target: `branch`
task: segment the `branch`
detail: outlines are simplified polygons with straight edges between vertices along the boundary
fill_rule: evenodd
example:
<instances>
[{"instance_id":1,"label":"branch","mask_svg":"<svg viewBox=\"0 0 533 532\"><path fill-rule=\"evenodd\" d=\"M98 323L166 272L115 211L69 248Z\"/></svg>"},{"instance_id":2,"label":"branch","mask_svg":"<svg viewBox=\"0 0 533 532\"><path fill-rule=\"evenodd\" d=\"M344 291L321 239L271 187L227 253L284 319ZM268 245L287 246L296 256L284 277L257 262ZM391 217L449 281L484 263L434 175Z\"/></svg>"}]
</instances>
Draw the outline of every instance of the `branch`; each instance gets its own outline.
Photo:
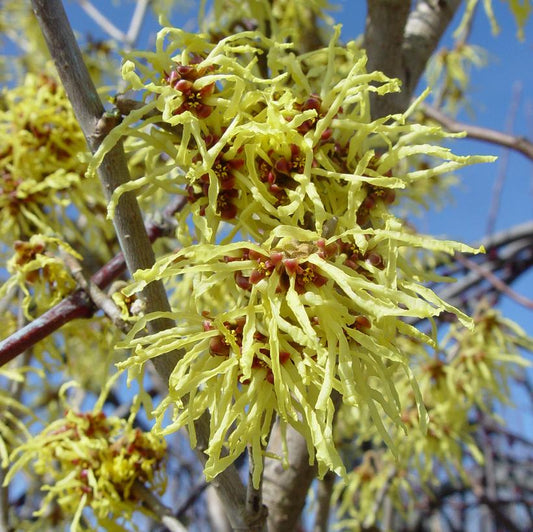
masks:
<instances>
[{"instance_id":1,"label":"branch","mask_svg":"<svg viewBox=\"0 0 533 532\"><path fill-rule=\"evenodd\" d=\"M486 256L482 257L484 271L494 273L501 270L499 279L508 286L524 272L533 266L533 222L527 222L487 237L480 242L488 252ZM438 292L439 296L452 305L464 308L468 301L478 301L487 289L483 287L477 294L471 291L487 278L478 270L470 269L466 275L451 285ZM493 284L488 286L494 288Z\"/></svg>"},{"instance_id":2,"label":"branch","mask_svg":"<svg viewBox=\"0 0 533 532\"><path fill-rule=\"evenodd\" d=\"M116 124L117 118L106 114L89 74L60 0L32 0L32 5L62 82L92 153L96 151L105 136ZM130 273L140 269L148 269L153 266L155 259L135 195L131 192L120 195L115 211L114 224L120 246ZM244 507L244 488L235 467L228 467L214 482L219 496L225 505L234 528L248 530ZM116 188L130 180L127 164L122 145L118 143L106 156L97 170L108 200ZM170 306L162 282L156 281L147 285L142 294L147 314L160 311L170 311ZM153 362L158 372L166 383L182 353L174 351L165 355L154 358ZM148 322L148 332L154 334L173 326L173 321L168 319L159 319ZM209 421L201 419L196 425L199 441L207 439L209 434ZM199 456L205 458L200 449Z\"/></svg>"},{"instance_id":3,"label":"branch","mask_svg":"<svg viewBox=\"0 0 533 532\"><path fill-rule=\"evenodd\" d=\"M407 108L409 100L413 95L429 60L463 0L418 0L416 7L410 14L406 25L404 41L402 49L404 70L403 74L400 78L405 86L402 92L405 98L401 110Z\"/></svg>"},{"instance_id":4,"label":"branch","mask_svg":"<svg viewBox=\"0 0 533 532\"><path fill-rule=\"evenodd\" d=\"M172 510L163 504L159 500L153 493L153 492L140 483L135 483L133 486L132 491L157 518L170 532L186 532L187 528L174 516Z\"/></svg>"},{"instance_id":5,"label":"branch","mask_svg":"<svg viewBox=\"0 0 533 532\"><path fill-rule=\"evenodd\" d=\"M498 163L498 169L496 179L493 188L491 204L487 221L487 225L486 234L489 235L493 233L496 224L496 220L498 215L503 187L508 174L508 166L510 154L510 149L506 146ZM507 114L505 133L511 134L514 128L514 124L519 107L520 99L522 88L521 83L515 83L513 87L513 93L510 108Z\"/></svg>"},{"instance_id":6,"label":"branch","mask_svg":"<svg viewBox=\"0 0 533 532\"><path fill-rule=\"evenodd\" d=\"M469 268L488 281L492 286L512 299L519 304L530 310L533 310L533 301L515 291L490 271L484 268L460 253L456 253L454 258Z\"/></svg>"},{"instance_id":7,"label":"branch","mask_svg":"<svg viewBox=\"0 0 533 532\"><path fill-rule=\"evenodd\" d=\"M368 58L367 71L378 70L393 78L403 79L405 70L402 51L402 45L404 37L404 31L410 9L410 2L403 0L367 0L367 16L363 46L367 52ZM400 109L403 105L404 95L400 93L393 93L384 96L372 95L371 99L372 115L378 117L387 115L389 109Z\"/></svg>"},{"instance_id":8,"label":"branch","mask_svg":"<svg viewBox=\"0 0 533 532\"><path fill-rule=\"evenodd\" d=\"M81 264L72 256L64 253L63 260L81 289L89 295L94 305L103 311L106 315L118 329L125 333L129 332L130 328L128 324L122 319L121 312L113 300L95 284L90 282L85 276Z\"/></svg>"},{"instance_id":9,"label":"branch","mask_svg":"<svg viewBox=\"0 0 533 532\"><path fill-rule=\"evenodd\" d=\"M422 103L419 108L427 117L439 123L448 131L453 133L462 132L466 132L467 137L487 142L515 150L533 161L533 143L526 138L512 135L495 130L472 125L455 120L433 107Z\"/></svg>"},{"instance_id":10,"label":"branch","mask_svg":"<svg viewBox=\"0 0 533 532\"><path fill-rule=\"evenodd\" d=\"M60 77L81 127L87 139L90 150L94 153L107 133L115 124L114 117L107 116L82 58L80 51L60 0L32 0L32 4ZM134 195L130 193L122 194L118 203L114 220L115 230L130 273L140 269L150 268L154 262L154 255L145 229L140 210ZM129 181L130 177L122 145L118 143L106 156L98 170L98 173L108 200L116 188ZM162 283L154 282L149 285L144 293L147 313L158 311L166 311L170 309ZM154 360L159 370L168 378L174 366L176 355L172 359ZM170 323L157 322L152 327L155 333L171 324Z\"/></svg>"},{"instance_id":11,"label":"branch","mask_svg":"<svg viewBox=\"0 0 533 532\"><path fill-rule=\"evenodd\" d=\"M257 522L262 527L266 520L268 511L262 502L262 492L263 476L261 473L260 486L256 489L253 484L254 471L258 464L254 463L253 455L251 445L248 445L248 481L246 493L245 506L247 514L252 522ZM264 459L261 465L262 467L264 464Z\"/></svg>"},{"instance_id":12,"label":"branch","mask_svg":"<svg viewBox=\"0 0 533 532\"><path fill-rule=\"evenodd\" d=\"M178 518L182 517L185 513L196 501L200 496L209 486L208 482L203 481L193 487L189 494L187 498L179 507L174 513L175 517Z\"/></svg>"},{"instance_id":13,"label":"branch","mask_svg":"<svg viewBox=\"0 0 533 532\"><path fill-rule=\"evenodd\" d=\"M126 34L125 34L118 28L101 12L88 0L77 0L77 2L90 18L105 32L112 38L120 42L127 42L128 38Z\"/></svg>"},{"instance_id":14,"label":"branch","mask_svg":"<svg viewBox=\"0 0 533 532\"><path fill-rule=\"evenodd\" d=\"M309 464L309 456L306 442L303 436L288 426L286 435L289 466L285 470L280 460L269 458L265 459L265 465L263 491L263 500L269 511L268 516L268 529L273 531L298 530L297 524L304 506L309 488L316 474L316 467ZM271 454L282 456L281 434L279 424L275 424L268 449Z\"/></svg>"},{"instance_id":15,"label":"branch","mask_svg":"<svg viewBox=\"0 0 533 532\"><path fill-rule=\"evenodd\" d=\"M143 23L145 19L146 13L150 0L137 0L134 13L130 22L129 28L127 32L126 38L128 46L133 46L137 40Z\"/></svg>"},{"instance_id":16,"label":"branch","mask_svg":"<svg viewBox=\"0 0 533 532\"><path fill-rule=\"evenodd\" d=\"M442 36L460 5L462 0L418 0L415 8L409 14L410 0L367 0L368 14L364 42L367 49L369 69L378 70L392 77L398 78L402 83L402 92L385 97L380 97L373 100L372 114L375 118L404 111L408 106L428 61L436 48Z\"/></svg>"},{"instance_id":17,"label":"branch","mask_svg":"<svg viewBox=\"0 0 533 532\"><path fill-rule=\"evenodd\" d=\"M20 354L51 334L67 323L78 318L86 318L91 316L94 310L91 302L87 294L80 289L69 296L60 303L8 337L0 342L0 365L4 365Z\"/></svg>"}]
</instances>

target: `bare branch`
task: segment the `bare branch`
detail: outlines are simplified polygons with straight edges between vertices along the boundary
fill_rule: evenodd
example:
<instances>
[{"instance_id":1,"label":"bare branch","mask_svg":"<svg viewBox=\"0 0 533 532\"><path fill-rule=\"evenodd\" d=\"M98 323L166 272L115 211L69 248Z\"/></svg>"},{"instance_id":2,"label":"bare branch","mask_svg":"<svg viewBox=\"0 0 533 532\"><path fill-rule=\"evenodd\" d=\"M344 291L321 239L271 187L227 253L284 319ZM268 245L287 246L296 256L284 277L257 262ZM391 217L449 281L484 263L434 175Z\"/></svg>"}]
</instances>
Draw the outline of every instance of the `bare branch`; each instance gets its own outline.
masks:
<instances>
[{"instance_id":1,"label":"bare branch","mask_svg":"<svg viewBox=\"0 0 533 532\"><path fill-rule=\"evenodd\" d=\"M406 25L404 43L402 48L404 71L400 78L404 84L403 94L405 98L401 111L407 107L408 103L414 92L430 58L463 0L418 0L415 8L410 14Z\"/></svg>"},{"instance_id":2,"label":"bare branch","mask_svg":"<svg viewBox=\"0 0 533 532\"><path fill-rule=\"evenodd\" d=\"M39 317L0 342L0 365L4 365L20 354L51 334L65 324L77 318L86 318L92 315L93 311L92 303L87 295L82 290L78 290L60 303Z\"/></svg>"},{"instance_id":3,"label":"bare branch","mask_svg":"<svg viewBox=\"0 0 533 532\"><path fill-rule=\"evenodd\" d=\"M369 69L379 70L392 77L398 78L402 83L402 93L375 98L373 102L372 115L377 117L404 111L408 106L427 63L458 8L462 0L418 0L414 9L409 13L411 0L367 0L368 18L365 33L365 47L367 48Z\"/></svg>"},{"instance_id":4,"label":"bare branch","mask_svg":"<svg viewBox=\"0 0 533 532\"><path fill-rule=\"evenodd\" d=\"M335 480L335 474L330 470L318 484L317 495L317 510L314 523L313 532L327 532L329 529L329 520L331 505L331 498Z\"/></svg>"},{"instance_id":5,"label":"bare branch","mask_svg":"<svg viewBox=\"0 0 533 532\"><path fill-rule=\"evenodd\" d=\"M491 204L488 217L486 234L489 235L493 233L495 226L500 204L500 200L504 184L506 179L510 153L509 147L505 147L503 153L498 162L498 170L493 189ZM513 95L511 99L511 105L507 115L505 130L505 134L511 134L513 130L515 120L519 105L522 88L521 83L515 83L513 87Z\"/></svg>"},{"instance_id":6,"label":"bare branch","mask_svg":"<svg viewBox=\"0 0 533 532\"><path fill-rule=\"evenodd\" d=\"M158 517L160 523L161 523L171 532L186 532L187 528L177 519L174 516L171 509L166 506L149 490L142 483L134 483L132 491L138 497L153 514Z\"/></svg>"},{"instance_id":7,"label":"bare branch","mask_svg":"<svg viewBox=\"0 0 533 532\"><path fill-rule=\"evenodd\" d=\"M85 277L81 264L72 256L64 253L63 260L69 269L72 275L79 285L90 297L95 306L101 309L111 320L116 327L126 334L130 328L126 322L122 319L120 310L116 305L113 300L94 283L93 283Z\"/></svg>"},{"instance_id":8,"label":"bare branch","mask_svg":"<svg viewBox=\"0 0 533 532\"><path fill-rule=\"evenodd\" d=\"M135 8L126 37L127 43L130 46L134 46L137 40L145 18L147 10L150 0L137 0Z\"/></svg>"},{"instance_id":9,"label":"bare branch","mask_svg":"<svg viewBox=\"0 0 533 532\"><path fill-rule=\"evenodd\" d=\"M519 304L528 309L533 310L533 301L518 293L511 288L504 282L491 272L459 253L456 253L455 258L457 260L487 280L492 286L512 299Z\"/></svg>"},{"instance_id":10,"label":"bare branch","mask_svg":"<svg viewBox=\"0 0 533 532\"><path fill-rule=\"evenodd\" d=\"M116 116L107 116L83 60L79 48L60 0L32 0L32 4L62 82L92 152L96 151L105 135L116 124ZM114 222L116 233L130 273L140 269L150 268L154 263L154 255L144 225L139 207L133 193L126 193L121 196L116 207ZM122 145L118 143L105 157L98 169L98 173L108 200L116 188L129 181L130 177ZM161 281L149 284L143 292L147 313L171 310ZM178 357L177 352L166 356L158 357L153 361L161 374L168 378ZM172 324L167 320L153 320L149 328L153 332L157 332Z\"/></svg>"},{"instance_id":11,"label":"bare branch","mask_svg":"<svg viewBox=\"0 0 533 532\"><path fill-rule=\"evenodd\" d=\"M305 438L291 427L287 427L287 445L289 465L285 470L280 460L269 458L265 460L263 499L269 511L268 518L268 529L273 531L292 530L297 530L297 524L304 506L309 488L316 474L316 466L309 466L309 458ZM269 451L278 456L282 455L281 435L278 423L274 427L269 445Z\"/></svg>"},{"instance_id":12,"label":"bare branch","mask_svg":"<svg viewBox=\"0 0 533 532\"><path fill-rule=\"evenodd\" d=\"M484 270L493 273L500 272L500 278L507 286L533 265L533 222L527 222L487 237L480 242L488 251L487 256L481 258ZM471 290L480 284L485 278L479 270L469 269L467 274L453 284L439 291L439 296L454 306L464 308L468 300L478 301L482 294L472 294Z\"/></svg>"},{"instance_id":13,"label":"bare branch","mask_svg":"<svg viewBox=\"0 0 533 532\"><path fill-rule=\"evenodd\" d=\"M185 514L185 513L207 488L208 488L209 484L205 481L201 481L190 491L187 498L173 514L178 518Z\"/></svg>"},{"instance_id":14,"label":"bare branch","mask_svg":"<svg viewBox=\"0 0 533 532\"><path fill-rule=\"evenodd\" d=\"M127 42L127 35L125 34L118 28L100 11L88 0L77 0L77 2L80 6L95 23L106 33L112 38L120 42Z\"/></svg>"},{"instance_id":15,"label":"bare branch","mask_svg":"<svg viewBox=\"0 0 533 532\"><path fill-rule=\"evenodd\" d=\"M419 107L427 117L441 124L447 130L453 133L460 132L466 132L467 137L487 142L512 149L521 153L529 159L533 161L533 143L525 138L512 135L495 130L472 125L457 121L451 118L432 106L423 104Z\"/></svg>"},{"instance_id":16,"label":"bare branch","mask_svg":"<svg viewBox=\"0 0 533 532\"><path fill-rule=\"evenodd\" d=\"M367 16L364 40L364 47L367 51L368 59L368 71L378 70L383 72L390 77L403 79L405 68L403 59L402 48L405 26L410 9L410 2L405 0L367 0ZM383 96L373 95L371 101L373 117L379 117L389 114L389 109L400 109L403 105L404 95L400 93L394 93Z\"/></svg>"}]
</instances>

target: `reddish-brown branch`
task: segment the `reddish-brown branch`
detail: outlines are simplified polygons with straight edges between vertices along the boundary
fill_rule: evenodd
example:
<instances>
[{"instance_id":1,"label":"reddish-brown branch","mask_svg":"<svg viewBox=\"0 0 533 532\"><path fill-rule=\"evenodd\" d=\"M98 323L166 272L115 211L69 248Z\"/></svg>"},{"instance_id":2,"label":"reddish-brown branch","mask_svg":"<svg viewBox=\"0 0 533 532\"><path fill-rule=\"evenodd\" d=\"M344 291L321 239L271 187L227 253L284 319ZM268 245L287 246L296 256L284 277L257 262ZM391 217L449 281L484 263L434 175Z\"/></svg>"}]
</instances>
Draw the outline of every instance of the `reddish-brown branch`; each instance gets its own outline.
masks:
<instances>
[{"instance_id":1,"label":"reddish-brown branch","mask_svg":"<svg viewBox=\"0 0 533 532\"><path fill-rule=\"evenodd\" d=\"M66 323L78 318L86 318L92 315L94 309L92 303L87 295L82 290L77 290L63 301L4 340L0 344L0 365L6 364L18 355L31 347L54 332Z\"/></svg>"},{"instance_id":2,"label":"reddish-brown branch","mask_svg":"<svg viewBox=\"0 0 533 532\"><path fill-rule=\"evenodd\" d=\"M91 317L96 309L89 296L83 290L78 290L72 294L35 320L0 342L0 366L5 364L41 340L52 334L65 324L74 319ZM101 268L90 278L90 282L101 289L106 288L114 280L126 271L126 266L123 254L119 253ZM164 224L151 223L147 224L147 232L151 242L168 233L166 225L171 225L173 215L181 210L186 203L186 199L178 197L168 205L163 214Z\"/></svg>"},{"instance_id":3,"label":"reddish-brown branch","mask_svg":"<svg viewBox=\"0 0 533 532\"><path fill-rule=\"evenodd\" d=\"M422 112L429 118L437 122L450 132L455 133L465 132L468 137L474 139L491 143L515 150L525 155L528 159L533 160L533 143L526 138L517 136L491 129L477 126L457 121L446 115L434 107L422 104L421 108Z\"/></svg>"},{"instance_id":4,"label":"reddish-brown branch","mask_svg":"<svg viewBox=\"0 0 533 532\"><path fill-rule=\"evenodd\" d=\"M77 290L55 306L4 340L0 342L0 365L3 365L51 334L70 321L79 318L87 318L93 315L96 308L87 294L82 290ZM104 288L125 271L126 267L123 255L119 253L91 277L91 282L100 288Z\"/></svg>"},{"instance_id":5,"label":"reddish-brown branch","mask_svg":"<svg viewBox=\"0 0 533 532\"><path fill-rule=\"evenodd\" d=\"M519 304L529 309L533 309L533 301L515 291L503 281L491 272L459 253L456 253L455 258L456 260L477 273L488 281L492 286L512 299Z\"/></svg>"}]
</instances>

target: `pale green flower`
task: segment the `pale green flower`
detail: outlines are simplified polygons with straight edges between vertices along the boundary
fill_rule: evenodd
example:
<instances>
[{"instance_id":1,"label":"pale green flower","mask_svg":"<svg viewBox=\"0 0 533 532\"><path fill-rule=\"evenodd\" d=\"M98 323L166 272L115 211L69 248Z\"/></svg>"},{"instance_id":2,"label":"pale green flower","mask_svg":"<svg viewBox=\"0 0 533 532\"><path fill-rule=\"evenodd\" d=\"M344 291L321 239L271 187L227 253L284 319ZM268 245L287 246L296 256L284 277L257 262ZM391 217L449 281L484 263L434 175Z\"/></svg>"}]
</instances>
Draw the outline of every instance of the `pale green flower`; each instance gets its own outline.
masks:
<instances>
[{"instance_id":1,"label":"pale green flower","mask_svg":"<svg viewBox=\"0 0 533 532\"><path fill-rule=\"evenodd\" d=\"M33 472L44 477L46 482L42 489L46 492L41 509L34 514L38 517L45 516L49 505L53 502L59 505L62 512L72 520L71 531L83 530L80 521L84 509L90 509L99 524L105 525L107 530L120 530L118 524L122 519L129 518L134 511L144 511L133 491L134 483L145 484L148 489L160 494L164 491L165 483L161 470L166 452L166 444L161 438L132 427L131 423L123 419L105 415L100 409L100 400L92 412L81 413L68 410L64 418L52 422L40 433L17 447L12 454L12 465L6 477L6 483L10 482L17 471L31 463Z\"/></svg>"},{"instance_id":2,"label":"pale green flower","mask_svg":"<svg viewBox=\"0 0 533 532\"><path fill-rule=\"evenodd\" d=\"M18 286L24 295L22 307L28 319L43 312L57 303L76 288L76 283L59 255L59 250L68 253L79 260L83 259L71 246L57 238L43 236L38 234L31 237L29 241L15 241L14 246L15 254L8 260L7 269L11 276L0 288L0 296L8 294L14 286Z\"/></svg>"},{"instance_id":3,"label":"pale green flower","mask_svg":"<svg viewBox=\"0 0 533 532\"><path fill-rule=\"evenodd\" d=\"M18 238L28 238L37 232L45 234L66 233L79 237L80 231L76 224L76 217L66 216L65 209L74 204L81 214L93 213L104 206L102 192L96 179L88 180L83 178L89 159L85 138L75 117L64 90L54 76L27 74L22 85L2 92L2 105L0 112L0 229L5 242L9 243ZM103 226L104 222L93 216L97 227Z\"/></svg>"},{"instance_id":4,"label":"pale green flower","mask_svg":"<svg viewBox=\"0 0 533 532\"><path fill-rule=\"evenodd\" d=\"M404 373L415 397L420 397L406 357L396 344L397 334L407 334L434 347L434 340L406 324L400 317L432 317L444 310L454 310L412 279L401 279L397 271L408 271L398 250L406 244L445 250L457 248L458 244L435 241L386 229L351 230L325 240L314 232L290 226L277 226L263 245L241 242L222 245L191 246L158 261L153 269L135 273L136 284L124 290L127 297L154 279L180 279L176 294L182 308L170 315L177 323L176 327L154 335L135 337L149 319L158 318L159 314L140 319L121 346L135 349L133 355L119 366L134 371L149 359L176 349L184 352L169 381L169 395L156 410L157 428L164 435L186 425L194 436L193 422L209 409L212 425L206 474L210 479L232 462L251 444L258 483L263 453L273 416L278 414L283 423L292 425L308 439L312 458L315 453L321 471L330 468L342 475L344 468L332 441L332 424L335 408L330 396L334 390L346 405L367 407L381 437L395 450L396 446L381 419L382 410L394 424L402 425L400 395L391 379L392 372ZM162 424L167 407L174 408L174 420L168 427ZM418 401L420 422L425 425L424 405ZM222 457L222 449L228 450L228 456ZM395 228L392 218L388 226Z\"/></svg>"},{"instance_id":5,"label":"pale green flower","mask_svg":"<svg viewBox=\"0 0 533 532\"><path fill-rule=\"evenodd\" d=\"M407 195L415 183L432 180L471 163L493 159L458 156L432 142L444 138L441 129L408 122L417 102L403 114L370 120L369 93L385 94L399 89L399 83L378 72L366 72L366 55L354 45L340 46L338 27L327 48L296 56L290 43L281 43L254 30L235 34L218 41L166 27L158 33L155 52L135 52L127 55L122 74L132 90L141 93L145 105L130 113L104 141L92 164L93 168L122 135L137 160L143 160L144 172L115 192L110 205L110 215L121 193L135 190L141 199L162 192L186 195L189 204L177 218L182 249L158 260L151 270L135 272L135 284L121 291L126 299L158 278L168 283L173 311L140 317L121 346L135 351L121 366L137 379L146 361L176 349L183 353L169 380L169 394L155 411L158 433L166 434L187 426L195 445L194 422L207 411L212 416L205 474L211 479L250 446L255 486L259 485L264 451L274 416L303 434L321 475L329 468L343 475L344 467L333 439L334 393L344 405L366 409L380 437L398 455L396 433L407 428L402 418L402 385L411 391L417 415L417 431L426 432L425 406L407 356L396 344L399 334L435 348L436 340L404 322L403 317L432 318L445 310L456 314L464 325L471 326L468 317L441 300L422 283L434 278L408 256L410 250L424 249L429 253L477 252L473 248L417 235L390 211L398 190ZM176 321L176 327L156 334L137 337L148 321L164 315ZM165 427L164 416L167 409L173 409L173 421ZM422 156L432 164L416 165ZM412 198L419 202L421 192L415 191ZM243 236L256 242L237 241Z\"/></svg>"},{"instance_id":6,"label":"pale green flower","mask_svg":"<svg viewBox=\"0 0 533 532\"><path fill-rule=\"evenodd\" d=\"M335 438L341 442L357 433L360 441L372 442L373 449L359 456L344 457L359 464L336 486L334 498L339 501L339 516L344 517L338 525L344 530L358 530L362 523L368 526L381 518L376 514L374 501L384 489L399 511L408 512L412 491L420 486L437 485L439 480L434 471L444 468L450 478L455 478L468 485L470 480L465 464L465 458L483 463L483 455L474 438L477 427L473 413L474 408L483 410L488 415L494 416L490 402L496 400L509 403L509 380L515 372L529 364L520 354L520 348L532 349L532 342L519 327L482 302L474 315L476 327L470 330L459 324L452 324L440 350L431 353L418 340L404 336L397 337L397 346L409 356L411 369L416 379L427 416L427 430L421 430L417 401L408 378L400 371L393 377L401 402L401 417L403 425L395 425L382 413L383 422L391 438L397 445L398 453L394 455L382 445L383 438L368 407L364 403L355 408L348 406L339 411Z\"/></svg>"}]
</instances>

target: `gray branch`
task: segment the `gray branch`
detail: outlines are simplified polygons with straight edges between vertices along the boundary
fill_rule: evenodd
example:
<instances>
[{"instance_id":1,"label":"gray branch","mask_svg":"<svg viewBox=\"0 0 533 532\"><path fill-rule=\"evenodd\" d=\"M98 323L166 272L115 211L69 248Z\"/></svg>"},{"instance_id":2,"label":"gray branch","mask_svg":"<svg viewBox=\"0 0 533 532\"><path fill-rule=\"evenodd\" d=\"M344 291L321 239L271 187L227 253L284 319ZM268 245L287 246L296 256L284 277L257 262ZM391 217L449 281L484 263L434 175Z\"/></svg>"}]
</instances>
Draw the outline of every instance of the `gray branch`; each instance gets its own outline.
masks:
<instances>
[{"instance_id":1,"label":"gray branch","mask_svg":"<svg viewBox=\"0 0 533 532\"><path fill-rule=\"evenodd\" d=\"M467 137L497 145L517 151L533 161L533 143L526 138L495 130L469 124L455 120L434 107L430 106L426 104L422 104L420 108L427 117L439 123L447 130L453 133L466 132Z\"/></svg>"},{"instance_id":2,"label":"gray branch","mask_svg":"<svg viewBox=\"0 0 533 532\"><path fill-rule=\"evenodd\" d=\"M410 0L372 0L367 2L367 16L364 40L364 47L367 52L368 58L367 71L379 70L391 77L404 80L406 68L404 64L403 50L404 32L410 9ZM388 109L395 110L404 106L404 93L393 93L383 96L372 95L371 102L373 116L377 117L389 114Z\"/></svg>"},{"instance_id":3,"label":"gray branch","mask_svg":"<svg viewBox=\"0 0 533 532\"><path fill-rule=\"evenodd\" d=\"M92 153L96 151L105 136L116 124L116 118L107 115L85 65L79 48L60 0L32 0L33 7L57 70ZM121 195L115 212L114 223L116 233L130 273L152 267L155 259L136 198L132 192ZM106 156L98 169L98 174L108 200L116 188L130 180L129 172L122 144L117 144ZM159 281L148 284L143 294L146 304L146 313L170 310L164 287ZM155 359L154 364L167 381L178 357L174 354L169 356ZM172 324L168 322L155 322L151 325L153 334Z\"/></svg>"},{"instance_id":4,"label":"gray branch","mask_svg":"<svg viewBox=\"0 0 533 532\"><path fill-rule=\"evenodd\" d=\"M117 122L117 117L107 116L85 65L79 48L60 0L32 0L32 5L62 82L92 153L96 151L105 136ZM154 255L135 195L129 192L121 195L115 211L114 226L130 273L151 267L154 263ZM230 467L220 474L214 483L218 494L224 504L234 528L248 531L244 506L245 492L235 467ZM118 143L105 157L97 172L109 200L115 188L129 181L130 177L122 145ZM162 282L151 282L143 292L147 313L171 310ZM166 383L180 355L177 351L153 359L156 369ZM173 325L172 320L162 320L149 321L149 332L153 334ZM196 426L199 442L208 439L209 423L202 419Z\"/></svg>"},{"instance_id":5,"label":"gray branch","mask_svg":"<svg viewBox=\"0 0 533 532\"><path fill-rule=\"evenodd\" d=\"M298 524L305 502L309 488L316 474L316 468L309 465L309 458L305 438L289 426L287 433L287 443L289 466L286 470L279 460L269 458L265 459L265 466L263 488L263 500L269 511L268 516L268 531L298 530ZM271 453L282 456L281 432L277 423L273 428L268 449Z\"/></svg>"},{"instance_id":6,"label":"gray branch","mask_svg":"<svg viewBox=\"0 0 533 532\"><path fill-rule=\"evenodd\" d=\"M418 0L414 9L409 14L410 0L369 0L367 21L365 33L365 44L369 58L369 69L379 70L390 76L400 79L402 83L402 93L378 98L373 101L372 114L377 117L404 111L408 106L428 61L461 3L461 0Z\"/></svg>"}]
</instances>

